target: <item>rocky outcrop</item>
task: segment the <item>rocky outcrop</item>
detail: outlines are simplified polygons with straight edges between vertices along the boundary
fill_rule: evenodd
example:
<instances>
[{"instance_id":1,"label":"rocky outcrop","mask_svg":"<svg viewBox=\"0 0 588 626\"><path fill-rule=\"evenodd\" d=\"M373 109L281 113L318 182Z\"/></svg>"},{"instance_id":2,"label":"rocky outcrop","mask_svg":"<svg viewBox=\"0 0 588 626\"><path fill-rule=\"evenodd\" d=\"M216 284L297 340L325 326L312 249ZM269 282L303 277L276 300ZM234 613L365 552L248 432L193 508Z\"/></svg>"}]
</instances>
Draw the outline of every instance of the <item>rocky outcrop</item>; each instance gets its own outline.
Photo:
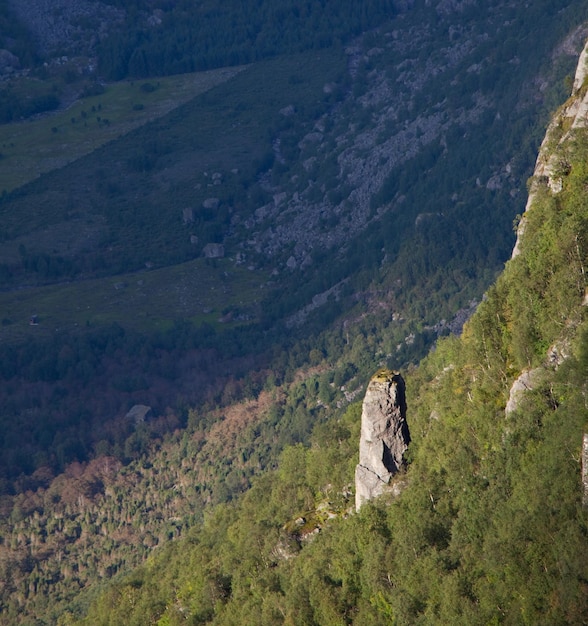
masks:
<instances>
[{"instance_id":1,"label":"rocky outcrop","mask_svg":"<svg viewBox=\"0 0 588 626\"><path fill-rule=\"evenodd\" d=\"M96 45L124 20L125 10L117 8L109 3L96 0L8 0L9 6L31 33L41 53L46 54L89 55L93 53Z\"/></svg>"},{"instance_id":2,"label":"rocky outcrop","mask_svg":"<svg viewBox=\"0 0 588 626\"><path fill-rule=\"evenodd\" d=\"M132 407L127 413L125 417L130 420L137 424L145 422L151 415L152 410L150 406L139 404Z\"/></svg>"},{"instance_id":3,"label":"rocky outcrop","mask_svg":"<svg viewBox=\"0 0 588 626\"><path fill-rule=\"evenodd\" d=\"M370 381L364 398L362 411L359 462L356 468L355 478L356 496L356 511L367 501L392 490L389 485L390 480L403 465L403 456L410 442L410 436L406 416L405 382L399 373L388 370L380 370Z\"/></svg>"},{"instance_id":4,"label":"rocky outcrop","mask_svg":"<svg viewBox=\"0 0 588 626\"><path fill-rule=\"evenodd\" d=\"M512 385L509 394L509 399L505 407L505 416L508 417L519 408L522 401L525 396L526 392L531 391L536 388L538 384L543 378L546 368L540 367L530 370L526 370L522 372Z\"/></svg>"},{"instance_id":5,"label":"rocky outcrop","mask_svg":"<svg viewBox=\"0 0 588 626\"><path fill-rule=\"evenodd\" d=\"M217 243L209 243L204 246L202 253L205 258L213 259L220 258L224 258L225 252L224 245Z\"/></svg>"},{"instance_id":6,"label":"rocky outcrop","mask_svg":"<svg viewBox=\"0 0 588 626\"><path fill-rule=\"evenodd\" d=\"M573 93L577 93L582 87L588 73L588 46L585 46L583 50L580 55L578 62L574 79L573 88Z\"/></svg>"},{"instance_id":7,"label":"rocky outcrop","mask_svg":"<svg viewBox=\"0 0 588 626\"><path fill-rule=\"evenodd\" d=\"M182 220L184 225L190 224L194 222L195 218L195 213L194 208L190 207L187 207L182 210Z\"/></svg>"},{"instance_id":8,"label":"rocky outcrop","mask_svg":"<svg viewBox=\"0 0 588 626\"><path fill-rule=\"evenodd\" d=\"M523 401L527 393L539 388L542 383L546 380L550 371L554 371L568 359L571 353L569 342L565 340L559 340L548 349L544 362L537 368L524 370L513 383L510 389L509 398L505 407L505 416L508 417L520 408Z\"/></svg>"}]
</instances>

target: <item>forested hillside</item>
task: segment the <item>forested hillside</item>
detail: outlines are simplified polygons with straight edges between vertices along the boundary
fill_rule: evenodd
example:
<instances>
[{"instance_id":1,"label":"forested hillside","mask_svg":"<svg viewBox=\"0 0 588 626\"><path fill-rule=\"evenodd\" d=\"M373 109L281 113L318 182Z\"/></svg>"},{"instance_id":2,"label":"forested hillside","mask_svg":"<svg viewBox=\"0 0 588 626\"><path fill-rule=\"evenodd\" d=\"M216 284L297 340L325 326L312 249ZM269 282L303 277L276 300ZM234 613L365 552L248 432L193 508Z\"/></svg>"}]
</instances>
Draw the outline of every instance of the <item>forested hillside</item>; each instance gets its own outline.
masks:
<instances>
[{"instance_id":1,"label":"forested hillside","mask_svg":"<svg viewBox=\"0 0 588 626\"><path fill-rule=\"evenodd\" d=\"M248 63L279 55L293 54L310 49L320 49L343 44L359 34L394 16L396 9L393 0L373 0L360 6L352 2L327 3L318 1L296 2L290 0L276 4L252 1L244 2L201 2L195 7L192 2L168 3L119 3L127 10L127 21L117 34L109 37L98 50L100 69L109 78L119 79L127 76L144 77L205 70L215 67Z\"/></svg>"},{"instance_id":2,"label":"forested hillside","mask_svg":"<svg viewBox=\"0 0 588 626\"><path fill-rule=\"evenodd\" d=\"M577 621L583 610L582 519L576 482L583 411L582 283L585 265L581 128L558 162L564 191L554 197L536 177L536 206L526 219L523 251L490 290L514 245L513 222L526 206L526 186L548 118L569 93L575 63L587 36L587 1L538 0L528 7L504 2L370 2L360 9L350 3L237 3L129 2L59 3L45 20L45 3L0 2L0 77L0 190L0 417L0 624L138 623L388 623L393 622L534 623L543 610L557 623ZM371 375L381 366L408 371L412 447L405 494L391 506L380 503L350 517L361 397ZM570 340L558 347L557 367L527 400L531 408L503 417L510 384L526 367L536 367L565 330ZM522 492L527 482L542 502L560 495L550 517ZM545 486L535 464L540 455L550 457L546 475L561 473L560 483ZM559 545L563 527L572 533L559 561L546 547ZM540 538L522 553L527 527ZM220 69L178 76L172 73L202 67ZM487 292L460 340L455 338ZM451 336L416 368L442 336ZM571 124L562 118L561 137Z\"/></svg>"},{"instance_id":3,"label":"forested hillside","mask_svg":"<svg viewBox=\"0 0 588 626\"><path fill-rule=\"evenodd\" d=\"M348 500L358 437L358 404L314 429L310 447L290 446L282 452L277 470L254 480L251 488L237 503L217 507L206 516L204 524L157 554L95 601L82 624L183 624L410 624L582 624L588 618L588 512L582 501L581 459L582 437L588 426L587 388L588 340L585 305L588 252L588 206L586 202L588 132L585 119L574 122L575 105L568 102L555 118L540 160L561 165L533 181L534 199L526 215L519 254L510 261L460 336L443 340L407 379L409 419L413 442L400 496L387 501L384 496L353 514ZM524 372L524 392L512 383ZM585 98L588 88L586 81L574 99Z\"/></svg>"}]
</instances>

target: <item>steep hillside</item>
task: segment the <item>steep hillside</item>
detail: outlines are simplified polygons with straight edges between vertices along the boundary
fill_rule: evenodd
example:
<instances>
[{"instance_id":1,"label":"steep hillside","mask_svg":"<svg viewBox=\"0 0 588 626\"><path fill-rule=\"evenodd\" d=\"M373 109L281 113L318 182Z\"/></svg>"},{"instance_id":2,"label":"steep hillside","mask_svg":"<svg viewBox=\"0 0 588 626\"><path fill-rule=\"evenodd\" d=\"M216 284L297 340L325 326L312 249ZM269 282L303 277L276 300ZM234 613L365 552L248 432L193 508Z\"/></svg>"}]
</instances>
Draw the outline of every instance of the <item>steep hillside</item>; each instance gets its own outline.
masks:
<instances>
[{"instance_id":1,"label":"steep hillside","mask_svg":"<svg viewBox=\"0 0 588 626\"><path fill-rule=\"evenodd\" d=\"M504 453L511 422L492 420L488 410L501 414L511 384L527 366L534 372L562 330L572 337L555 351L583 358L576 335L582 326L574 298L585 265L580 204L582 143L565 141L557 171L562 191L552 198L540 180L531 187L538 204L522 221L521 254L510 264L460 341L443 343L408 380L413 484L398 504L341 520L353 503L352 478L357 459L358 399L378 367L408 368L428 352L438 336L458 333L510 255L514 242L512 220L525 209L525 187L549 113L562 101L586 33L587 1L538 0L528 6L496 0L483 4L446 1L372 4L386 14L375 29L359 32L375 16L356 13L347 32L333 30L356 4L312 2L294 29L315 18L316 30L281 50L264 48L264 37L250 41L256 63L211 73L110 83L57 62L4 76L21 103L50 92L59 102L57 111L3 126L0 180L22 167L41 174L23 186L14 180L0 202L0 624L67 623L81 618L112 576L118 583L89 611L88 623L161 620L230 623L337 623L342 619L368 624L394 612L401 623L423 619L428 609L447 622L452 605L472 616L483 601L509 612L507 599L481 587L499 575L482 554L490 517L477 518L476 497L490 511L506 491L519 489L524 458ZM146 58L174 42L175 25L192 3L120 2L69 2L68 10L89 8L76 33L99 28L89 7L105 9L96 19L135 7L137 31L113 31L118 53L142 38ZM555 380L541 391L554 417L563 415L564 398L580 402L573 388L563 393ZM219 23L240 29L242 3L226 2ZM255 1L265 33L274 34L273 7ZM331 574L313 560L317 550L324 562L345 552L357 560L333 562ZM576 365L569 359L557 370L572 383ZM53 23L58 30L70 15L61 2ZM579 601L554 595L554 605L580 606ZM147 567L128 580L124 576L151 555ZM159 25L144 20L170 10ZM573 126L564 119L555 143ZM450 598L442 613L432 598ZM570 210L552 211L573 196ZM472 542L470 562L459 550ZM530 450L524 423L521 450ZM336 41L315 38L330 29ZM389 594L392 583L408 600ZM385 568L398 560L398 577ZM577 458L573 433L569 458ZM511 470L497 478L500 462Z\"/></svg>"},{"instance_id":2,"label":"steep hillside","mask_svg":"<svg viewBox=\"0 0 588 626\"><path fill-rule=\"evenodd\" d=\"M52 147L70 145L74 161L4 195L0 205L1 356L3 385L4 477L10 481L48 465L53 473L62 471L68 462L89 460L97 448L121 452L128 434L119 419L136 403L149 404L160 417L169 409L185 421L188 406L215 401L225 383L271 365L278 380L285 374L283 351L295 352L291 367L304 365L304 351L291 346L317 343L330 362L369 359L372 367L389 358L392 365L410 362L424 353L438 335L457 329L512 250L512 219L524 209L523 183L530 173L545 111L554 105L581 41L584 0L562 6L556 21L551 18L552 1L528 11L497 1L476 12L468 5L415 3L343 49L338 46L255 63L161 117L127 133L132 120L173 92L170 81L111 86L78 102L64 119L62 113L7 128L36 127L33 134L5 141L0 169L13 173L21 166L23 141L29 165L41 166L51 154L61 166L65 155ZM371 356L358 357L372 327L386 328ZM120 135L92 151L93 141L110 130L110 118ZM189 385L190 376L207 384ZM39 137L36 154L30 137Z\"/></svg>"},{"instance_id":3,"label":"steep hillside","mask_svg":"<svg viewBox=\"0 0 588 626\"><path fill-rule=\"evenodd\" d=\"M532 181L533 197L525 216L517 253L491 288L460 338L445 339L407 378L408 419L413 440L401 496L365 503L357 515L350 512L349 492L358 437L358 406L352 405L342 417L315 428L311 447L296 446L285 448L277 471L259 478L237 504L218 507L189 536L154 554L144 566L112 587L93 604L83 624L183 624L383 624L581 624L588 617L588 513L582 501L584 489L581 478L582 438L588 427L587 387L588 343L585 266L588 262L588 205L586 201L588 132L584 100L588 87L585 80L553 119ZM543 163L559 163L545 176Z\"/></svg>"}]
</instances>

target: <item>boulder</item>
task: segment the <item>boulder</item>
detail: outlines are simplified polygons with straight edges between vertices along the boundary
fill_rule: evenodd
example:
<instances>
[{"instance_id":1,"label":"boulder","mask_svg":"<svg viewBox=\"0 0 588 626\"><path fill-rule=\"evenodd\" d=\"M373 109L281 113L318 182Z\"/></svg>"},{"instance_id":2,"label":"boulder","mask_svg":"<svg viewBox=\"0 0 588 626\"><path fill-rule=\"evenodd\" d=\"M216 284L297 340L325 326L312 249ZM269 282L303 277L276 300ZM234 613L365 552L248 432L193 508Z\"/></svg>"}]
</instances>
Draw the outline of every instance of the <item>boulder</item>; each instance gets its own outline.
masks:
<instances>
[{"instance_id":1,"label":"boulder","mask_svg":"<svg viewBox=\"0 0 588 626\"><path fill-rule=\"evenodd\" d=\"M203 208L208 209L216 210L219 207L220 201L218 198L211 197L206 199L205 199L202 204Z\"/></svg>"},{"instance_id":2,"label":"boulder","mask_svg":"<svg viewBox=\"0 0 588 626\"><path fill-rule=\"evenodd\" d=\"M365 502L392 490L389 486L390 479L403 467L403 456L410 442L410 436L406 416L405 383L400 374L389 370L380 370L370 381L364 398L362 410L359 461L355 475L356 497L356 511L360 508Z\"/></svg>"},{"instance_id":3,"label":"boulder","mask_svg":"<svg viewBox=\"0 0 588 626\"><path fill-rule=\"evenodd\" d=\"M218 258L222 258L225 256L225 252L223 244L215 243L210 243L203 247L203 256L210 259Z\"/></svg>"},{"instance_id":4,"label":"boulder","mask_svg":"<svg viewBox=\"0 0 588 626\"><path fill-rule=\"evenodd\" d=\"M189 224L194 222L195 216L194 208L190 207L187 207L183 209L182 214L182 219L184 224Z\"/></svg>"},{"instance_id":5,"label":"boulder","mask_svg":"<svg viewBox=\"0 0 588 626\"><path fill-rule=\"evenodd\" d=\"M132 407L127 413L125 417L130 420L137 424L142 423L151 416L151 407L146 405L138 404Z\"/></svg>"}]
</instances>

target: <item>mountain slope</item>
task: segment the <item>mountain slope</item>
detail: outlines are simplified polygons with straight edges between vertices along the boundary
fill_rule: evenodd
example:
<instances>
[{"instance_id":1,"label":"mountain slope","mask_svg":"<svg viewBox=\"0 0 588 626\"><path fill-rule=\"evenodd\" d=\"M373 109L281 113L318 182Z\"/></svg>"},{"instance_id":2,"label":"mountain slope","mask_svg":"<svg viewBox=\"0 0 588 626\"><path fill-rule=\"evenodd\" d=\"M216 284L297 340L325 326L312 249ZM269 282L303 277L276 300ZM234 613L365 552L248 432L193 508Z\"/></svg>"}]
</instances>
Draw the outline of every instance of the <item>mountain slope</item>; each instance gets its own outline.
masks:
<instances>
[{"instance_id":1,"label":"mountain slope","mask_svg":"<svg viewBox=\"0 0 588 626\"><path fill-rule=\"evenodd\" d=\"M588 614L588 513L582 505L581 458L582 436L588 426L588 409L585 402L588 335L585 306L585 268L588 261L588 207L583 194L587 181L588 131L584 122L572 124L588 87L586 81L554 118L550 128L564 130L564 139L545 143L540 158L566 164L555 173L562 180L555 192L545 176L536 177L518 253L492 287L460 337L443 340L407 379L410 429L413 439L403 493L388 503L382 498L348 516L344 494L353 474L349 454L357 440L358 410L352 406L340 420L315 430L312 447L288 447L282 455L278 472L261 477L237 505L217 508L189 537L173 544L101 597L82 623L113 624L123 616L127 623L296 624L457 624L584 623ZM514 383L530 372L522 394Z\"/></svg>"},{"instance_id":2,"label":"mountain slope","mask_svg":"<svg viewBox=\"0 0 588 626\"><path fill-rule=\"evenodd\" d=\"M496 0L480 8L469 2L405 3L403 11L343 49L338 46L258 63L161 118L2 198L2 282L0 458L1 618L6 624L69 621L84 614L104 579L123 575L151 554L166 554L177 575L157 558L92 609L103 621L135 612L133 620L175 620L191 611L193 621L278 622L374 621L392 613L414 622L427 609L446 617L453 606L475 613L486 572L472 571L474 559L459 570L460 543L448 549L449 535L485 537L488 529L473 503L454 494L475 494L489 511L505 482L463 481L484 466L487 451L501 448L486 411L507 401L508 386L524 366L536 367L575 304L567 268L579 266L574 226L565 226L565 270L555 237L541 239L534 256L549 251L551 265L515 265L519 291L508 282L480 310L475 338L441 345L410 381L415 424L414 470L424 485L407 496L409 530L396 520L397 506L369 518L379 534L355 541L343 529L364 526L362 515L342 523L342 534L300 550L318 526L348 509L356 445L357 407L352 404L375 369L415 362L440 334L457 332L513 248L512 219L524 209L523 182L531 171L546 111L562 99L561 88L583 35L586 2L540 1L526 7ZM135 404L151 406L153 418L138 423L126 415ZM402 554L397 577L381 563L381 554ZM536 296L517 301L525 286L551 295L547 309ZM167 542L187 533L203 552ZM331 574L313 560L315 551L334 559ZM437 580L445 580L449 602L441 612ZM427 376L445 392L436 398L424 387ZM430 472L419 458L421 448L437 463ZM242 498L242 503L221 506L200 526L210 507ZM447 416L434 438L424 436L438 429L430 414ZM485 398L485 407L469 412L478 393ZM453 458L454 437L469 443ZM46 117L45 130L57 143L59 135ZM225 258L207 258L205 251L224 249ZM87 124L103 124L102 115L92 112ZM430 561L410 562L421 549ZM404 594L390 595L391 580Z\"/></svg>"},{"instance_id":3,"label":"mountain slope","mask_svg":"<svg viewBox=\"0 0 588 626\"><path fill-rule=\"evenodd\" d=\"M209 398L225 381L190 389L174 381L189 377L185 368L160 367L159 351L196 350L201 364L210 348L224 364L213 369L243 377L230 361L245 354L265 366L274 352L332 328L344 340L322 354L335 361L358 334L366 342L367 314L387 330L371 359L372 365L389 358L393 367L421 356L437 335L449 332L457 312L461 320L498 271L512 248L511 220L525 208L521 185L530 173L539 137L538 126L560 91L582 33L583 0L561 6L557 22L550 18L551 1L529 20L527 10L496 1L477 12L465 5L416 3L342 50L338 47L255 64L164 117L111 142L92 153L4 196L0 204L2 248L0 252L1 353L7 394L2 422L6 432L4 477L9 480L49 463L52 472L61 472L68 461L86 461L101 440L117 445L102 427L138 402L183 413L178 394L191 404ZM109 114L95 102L79 105L89 125L100 125ZM61 130L47 117L44 131L58 144ZM99 435L88 441L88 429L80 429L81 414ZM125 371L111 371L114 350ZM211 250L224 250L224 258L206 258ZM1 165L12 168L9 145ZM85 395L90 377L98 386ZM144 84L128 88L138 97ZM54 415L69 415L66 426ZM46 394L47 386L60 388L58 393ZM71 125L84 124L81 113Z\"/></svg>"}]
</instances>

